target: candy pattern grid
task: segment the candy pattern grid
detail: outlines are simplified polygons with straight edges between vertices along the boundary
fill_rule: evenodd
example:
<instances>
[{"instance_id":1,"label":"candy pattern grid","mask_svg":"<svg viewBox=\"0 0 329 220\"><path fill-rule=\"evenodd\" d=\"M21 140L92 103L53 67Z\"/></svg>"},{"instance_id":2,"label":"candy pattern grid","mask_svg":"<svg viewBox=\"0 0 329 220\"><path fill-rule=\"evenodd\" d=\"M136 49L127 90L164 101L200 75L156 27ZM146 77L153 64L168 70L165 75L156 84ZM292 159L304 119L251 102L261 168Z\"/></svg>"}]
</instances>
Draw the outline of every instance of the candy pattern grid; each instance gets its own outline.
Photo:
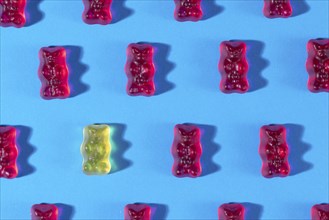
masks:
<instances>
[{"instance_id":1,"label":"candy pattern grid","mask_svg":"<svg viewBox=\"0 0 329 220\"><path fill-rule=\"evenodd\" d=\"M329 39L324 39L320 40L310 40L307 45L308 58L306 64L306 68L309 75L308 84L308 89L312 92L329 92Z\"/></svg>"},{"instance_id":2,"label":"candy pattern grid","mask_svg":"<svg viewBox=\"0 0 329 220\"><path fill-rule=\"evenodd\" d=\"M36 204L32 206L31 211L31 219L34 220L58 220L58 207L52 204Z\"/></svg>"},{"instance_id":3,"label":"candy pattern grid","mask_svg":"<svg viewBox=\"0 0 329 220\"><path fill-rule=\"evenodd\" d=\"M109 159L111 148L109 140L110 140L110 127L104 124L102 125L90 125L85 127L83 131L84 140L81 146L81 152L83 156L83 172L89 175L102 175L110 173L111 165Z\"/></svg>"},{"instance_id":4,"label":"candy pattern grid","mask_svg":"<svg viewBox=\"0 0 329 220\"><path fill-rule=\"evenodd\" d=\"M25 13L26 0L0 0L0 26L5 27L13 26L17 28L20 28L24 26L26 22Z\"/></svg>"},{"instance_id":5,"label":"candy pattern grid","mask_svg":"<svg viewBox=\"0 0 329 220\"><path fill-rule=\"evenodd\" d=\"M262 175L267 178L278 177L285 177L289 175L290 170L290 166L288 162L289 149L286 140L286 130L284 126L280 125L270 125L264 126L260 129L260 140L259 153L263 162L262 167Z\"/></svg>"},{"instance_id":6,"label":"candy pattern grid","mask_svg":"<svg viewBox=\"0 0 329 220\"><path fill-rule=\"evenodd\" d=\"M10 126L0 126L0 178L9 178L7 179L15 178L18 174L18 170L16 162L18 155L18 150L16 144L16 130L14 127Z\"/></svg>"},{"instance_id":7,"label":"candy pattern grid","mask_svg":"<svg viewBox=\"0 0 329 220\"><path fill-rule=\"evenodd\" d=\"M238 93L243 93L247 92L249 88L249 84L247 78L247 74L249 66L246 57L246 44L241 41L225 41L220 44L220 59L218 67L222 78L220 82L220 90L225 93L231 93L235 92Z\"/></svg>"},{"instance_id":8,"label":"candy pattern grid","mask_svg":"<svg viewBox=\"0 0 329 220\"><path fill-rule=\"evenodd\" d=\"M151 212L151 207L145 204L129 204L125 206L124 211L124 219L127 220L150 220Z\"/></svg>"},{"instance_id":9,"label":"candy pattern grid","mask_svg":"<svg viewBox=\"0 0 329 220\"><path fill-rule=\"evenodd\" d=\"M40 78L42 85L40 91L41 97L48 100L57 98L62 99L69 97L70 93L70 88L68 84L68 78L69 72L68 67L66 63L66 51L64 47L44 47L40 49L39 54L40 64L38 72L39 80Z\"/></svg>"},{"instance_id":10,"label":"candy pattern grid","mask_svg":"<svg viewBox=\"0 0 329 220\"><path fill-rule=\"evenodd\" d=\"M172 173L177 177L197 177L201 175L202 171L201 162L200 164L200 159L202 152L202 148L200 140L200 130L197 126L191 125L187 125L179 124L174 127L174 139L171 151L174 158L174 163L172 169Z\"/></svg>"},{"instance_id":11,"label":"candy pattern grid","mask_svg":"<svg viewBox=\"0 0 329 220\"><path fill-rule=\"evenodd\" d=\"M264 0L264 7L263 12L266 17L271 18L286 18L291 16L292 14L292 7L290 1L291 0Z\"/></svg>"},{"instance_id":12,"label":"candy pattern grid","mask_svg":"<svg viewBox=\"0 0 329 220\"><path fill-rule=\"evenodd\" d=\"M316 204L318 205L314 205L311 210L311 216L312 220L329 220L329 204Z\"/></svg>"},{"instance_id":13,"label":"candy pattern grid","mask_svg":"<svg viewBox=\"0 0 329 220\"><path fill-rule=\"evenodd\" d=\"M84 6L85 7L84 11L82 15L83 21L88 24L97 24L106 25L112 22L112 15L110 9L112 2L112 0L83 0Z\"/></svg>"},{"instance_id":14,"label":"candy pattern grid","mask_svg":"<svg viewBox=\"0 0 329 220\"><path fill-rule=\"evenodd\" d=\"M218 209L218 219L221 220L244 220L244 215L245 209L243 205L236 203L228 203L221 205Z\"/></svg>"},{"instance_id":15,"label":"candy pattern grid","mask_svg":"<svg viewBox=\"0 0 329 220\"><path fill-rule=\"evenodd\" d=\"M202 18L203 14L201 6L201 0L174 0L176 6L174 14L174 16L176 20L181 22L186 21L191 21L195 22L200 20Z\"/></svg>"},{"instance_id":16,"label":"candy pattern grid","mask_svg":"<svg viewBox=\"0 0 329 220\"><path fill-rule=\"evenodd\" d=\"M126 89L127 93L132 96L142 95L145 96L150 96L154 95L155 91L154 77L155 71L155 66L153 62L153 56L154 50L152 46L148 44L130 44L127 49L127 61L125 67L125 71L128 78L128 81Z\"/></svg>"}]
</instances>

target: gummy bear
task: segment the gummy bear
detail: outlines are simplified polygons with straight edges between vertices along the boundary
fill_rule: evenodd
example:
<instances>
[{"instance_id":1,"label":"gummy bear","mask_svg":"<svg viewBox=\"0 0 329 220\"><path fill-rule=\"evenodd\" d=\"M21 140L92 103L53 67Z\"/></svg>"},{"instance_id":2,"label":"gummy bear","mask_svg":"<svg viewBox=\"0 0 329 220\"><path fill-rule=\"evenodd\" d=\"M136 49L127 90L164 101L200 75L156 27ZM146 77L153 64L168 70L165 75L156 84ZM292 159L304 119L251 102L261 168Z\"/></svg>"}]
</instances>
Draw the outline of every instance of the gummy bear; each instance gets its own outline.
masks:
<instances>
[{"instance_id":1,"label":"gummy bear","mask_svg":"<svg viewBox=\"0 0 329 220\"><path fill-rule=\"evenodd\" d=\"M308 57L306 64L306 68L308 72L309 76L308 83L308 89L312 92L329 92L329 39L323 39L321 40L310 40L307 45Z\"/></svg>"},{"instance_id":2,"label":"gummy bear","mask_svg":"<svg viewBox=\"0 0 329 220\"><path fill-rule=\"evenodd\" d=\"M223 41L220 46L220 54L221 54L219 63L218 67L221 74L220 90L225 93L231 93L235 92L240 93L245 93L249 88L249 84L247 78L247 74L249 66L246 57L246 44L241 41Z\"/></svg>"},{"instance_id":3,"label":"gummy bear","mask_svg":"<svg viewBox=\"0 0 329 220\"><path fill-rule=\"evenodd\" d=\"M311 214L312 220L329 220L329 204L316 204L318 205L314 205L311 210Z\"/></svg>"},{"instance_id":4,"label":"gummy bear","mask_svg":"<svg viewBox=\"0 0 329 220\"><path fill-rule=\"evenodd\" d=\"M68 84L68 78L69 72L68 67L66 63L66 52L65 48L61 47L56 47L52 46L50 47L44 47L40 49L39 54L40 64L38 72L38 75L41 81L42 85L40 92L41 97L45 99L53 99L57 98L62 99L69 97L70 93L70 88Z\"/></svg>"},{"instance_id":5,"label":"gummy bear","mask_svg":"<svg viewBox=\"0 0 329 220\"><path fill-rule=\"evenodd\" d=\"M56 205L50 204L36 204L32 206L31 211L31 216L32 220L57 220L58 218L58 209Z\"/></svg>"},{"instance_id":6,"label":"gummy bear","mask_svg":"<svg viewBox=\"0 0 329 220\"><path fill-rule=\"evenodd\" d=\"M153 56L154 50L152 46L148 44L143 44L137 43L139 44L130 44L127 49L127 61L125 67L125 71L128 78L128 81L126 89L128 94L132 96L141 95L148 96L152 96L155 92L154 78L155 70L155 66L153 62Z\"/></svg>"},{"instance_id":7,"label":"gummy bear","mask_svg":"<svg viewBox=\"0 0 329 220\"><path fill-rule=\"evenodd\" d=\"M174 0L175 2L176 7L175 9L174 16L177 21L195 21L193 22L199 21L202 17L203 14L201 6L201 0Z\"/></svg>"},{"instance_id":8,"label":"gummy bear","mask_svg":"<svg viewBox=\"0 0 329 220\"><path fill-rule=\"evenodd\" d=\"M218 216L219 220L244 220L244 212L245 210L243 205L236 203L228 203L221 205L218 209Z\"/></svg>"},{"instance_id":9,"label":"gummy bear","mask_svg":"<svg viewBox=\"0 0 329 220\"><path fill-rule=\"evenodd\" d=\"M200 164L200 159L202 152L202 148L200 140L200 130L197 126L189 125L177 124L174 129L174 139L171 151L174 158L174 163L172 169L172 173L177 177L197 177L201 175L202 171L201 162Z\"/></svg>"},{"instance_id":10,"label":"gummy bear","mask_svg":"<svg viewBox=\"0 0 329 220\"><path fill-rule=\"evenodd\" d=\"M105 124L97 124L91 125L85 127L83 131L84 138L83 142L81 146L81 152L83 156L83 172L89 175L98 175L107 174L110 172L111 166L109 159L111 149L110 142L110 127Z\"/></svg>"},{"instance_id":11,"label":"gummy bear","mask_svg":"<svg viewBox=\"0 0 329 220\"><path fill-rule=\"evenodd\" d=\"M10 178L15 178L18 174L18 170L16 162L18 155L18 150L16 144L16 130L14 127L10 126L0 126L0 177L7 178L12 179Z\"/></svg>"},{"instance_id":12,"label":"gummy bear","mask_svg":"<svg viewBox=\"0 0 329 220\"><path fill-rule=\"evenodd\" d=\"M19 28L24 26L26 22L25 13L26 0L0 0L0 26L6 27L13 26Z\"/></svg>"},{"instance_id":13,"label":"gummy bear","mask_svg":"<svg viewBox=\"0 0 329 220\"><path fill-rule=\"evenodd\" d=\"M84 6L85 7L84 11L82 15L83 21L88 24L97 24L106 25L112 22L112 15L110 9L112 2L112 0L83 0Z\"/></svg>"},{"instance_id":14,"label":"gummy bear","mask_svg":"<svg viewBox=\"0 0 329 220\"><path fill-rule=\"evenodd\" d=\"M292 14L292 8L290 2L290 0L264 0L264 7L263 12L266 17L271 18L286 18L291 16Z\"/></svg>"},{"instance_id":15,"label":"gummy bear","mask_svg":"<svg viewBox=\"0 0 329 220\"><path fill-rule=\"evenodd\" d=\"M259 153L263 162L262 167L262 175L267 178L276 177L285 177L289 175L290 170L290 166L288 162L289 149L286 140L286 128L282 125L270 125L261 127L260 132L260 140Z\"/></svg>"},{"instance_id":16,"label":"gummy bear","mask_svg":"<svg viewBox=\"0 0 329 220\"><path fill-rule=\"evenodd\" d=\"M150 220L151 212L151 207L145 204L129 204L125 206L124 211L124 219L127 220Z\"/></svg>"}]
</instances>

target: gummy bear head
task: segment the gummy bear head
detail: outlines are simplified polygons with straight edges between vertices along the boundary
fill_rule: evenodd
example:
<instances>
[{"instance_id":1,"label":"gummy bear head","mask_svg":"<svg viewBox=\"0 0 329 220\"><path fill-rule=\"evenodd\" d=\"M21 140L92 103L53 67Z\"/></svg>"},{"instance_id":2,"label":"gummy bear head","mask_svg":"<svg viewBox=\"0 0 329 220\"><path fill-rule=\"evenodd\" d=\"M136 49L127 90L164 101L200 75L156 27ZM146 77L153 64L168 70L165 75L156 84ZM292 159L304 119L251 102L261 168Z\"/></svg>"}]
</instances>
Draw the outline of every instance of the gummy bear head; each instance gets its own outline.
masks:
<instances>
[{"instance_id":1,"label":"gummy bear head","mask_svg":"<svg viewBox=\"0 0 329 220\"><path fill-rule=\"evenodd\" d=\"M136 211L132 209L128 209L128 212L130 216L131 217L135 220L141 220L142 218L143 217L144 217L145 212L144 210Z\"/></svg>"},{"instance_id":2,"label":"gummy bear head","mask_svg":"<svg viewBox=\"0 0 329 220\"><path fill-rule=\"evenodd\" d=\"M235 46L227 44L226 43L226 47L227 53L229 58L234 59L240 59L240 58L242 55L244 51L244 49L243 45L239 45Z\"/></svg>"},{"instance_id":3,"label":"gummy bear head","mask_svg":"<svg viewBox=\"0 0 329 220\"><path fill-rule=\"evenodd\" d=\"M192 142L196 141L199 137L199 132L198 128L197 128L193 126L185 125L180 125L182 126L178 126L178 128L177 128L180 135L181 140L184 142Z\"/></svg>"},{"instance_id":4,"label":"gummy bear head","mask_svg":"<svg viewBox=\"0 0 329 220\"><path fill-rule=\"evenodd\" d=\"M323 59L324 58L329 57L329 40L328 43L324 44L320 44L316 42L312 43L314 44L314 48L316 52L316 56L317 56Z\"/></svg>"},{"instance_id":5,"label":"gummy bear head","mask_svg":"<svg viewBox=\"0 0 329 220\"><path fill-rule=\"evenodd\" d=\"M199 6L199 0L183 0L182 2L182 6L186 8L191 9L195 8Z\"/></svg>"},{"instance_id":6,"label":"gummy bear head","mask_svg":"<svg viewBox=\"0 0 329 220\"><path fill-rule=\"evenodd\" d=\"M151 55L152 55L152 48L150 47L144 47L146 46L142 47L132 46L131 49L133 55L135 60L140 61L145 61L149 60Z\"/></svg>"}]
</instances>

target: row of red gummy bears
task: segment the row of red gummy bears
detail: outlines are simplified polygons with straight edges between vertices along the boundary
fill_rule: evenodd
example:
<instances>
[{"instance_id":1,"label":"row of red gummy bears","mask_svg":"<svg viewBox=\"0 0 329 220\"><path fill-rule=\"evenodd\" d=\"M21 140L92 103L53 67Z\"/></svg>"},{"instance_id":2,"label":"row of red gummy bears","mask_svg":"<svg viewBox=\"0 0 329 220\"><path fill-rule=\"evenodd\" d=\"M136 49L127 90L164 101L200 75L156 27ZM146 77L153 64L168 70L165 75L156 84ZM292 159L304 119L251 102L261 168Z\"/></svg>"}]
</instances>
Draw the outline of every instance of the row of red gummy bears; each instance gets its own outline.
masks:
<instances>
[{"instance_id":1,"label":"row of red gummy bears","mask_svg":"<svg viewBox=\"0 0 329 220\"><path fill-rule=\"evenodd\" d=\"M0 25L6 27L11 26L18 27L22 27L26 24L25 12L26 0L0 0L0 7L2 7L2 10L0 10ZM112 19L112 16L110 8L113 0L83 0L85 8L82 17L84 22L88 24L100 24L105 25L111 23ZM201 4L201 0L174 0L176 7L174 12L174 16L176 20L181 21L198 21L202 18L203 14ZM266 17L271 18L275 18L279 17L286 18L292 15L292 8L289 0L264 0L264 7L263 12Z\"/></svg>"},{"instance_id":2,"label":"row of red gummy bears","mask_svg":"<svg viewBox=\"0 0 329 220\"><path fill-rule=\"evenodd\" d=\"M174 163L172 169L172 173L177 177L199 177L202 173L202 168L200 160L202 154L201 133L200 128L197 126L189 124L177 124L174 129L174 140L171 148L171 152L174 159ZM261 172L263 176L268 178L277 177L285 177L289 175L290 171L290 166L288 161L289 149L286 139L286 128L282 125L267 125L260 128L260 138L259 153L263 162ZM16 128L12 126L0 126L0 177L9 178L15 178L18 174L17 162L18 152L16 142Z\"/></svg>"},{"instance_id":3,"label":"row of red gummy bears","mask_svg":"<svg viewBox=\"0 0 329 220\"><path fill-rule=\"evenodd\" d=\"M245 220L245 208L243 204L235 203L227 203L221 205L218 209L218 220ZM153 212L150 206L146 204L127 204L124 209L124 220L151 220L151 212ZM57 206L53 204L34 204L31 209L31 216L32 220L58 220L59 215ZM311 209L311 220L329 220L329 204L315 204Z\"/></svg>"},{"instance_id":4,"label":"row of red gummy bears","mask_svg":"<svg viewBox=\"0 0 329 220\"><path fill-rule=\"evenodd\" d=\"M64 47L43 47L39 53L40 62L39 71L39 77L42 83L40 94L44 99L65 98L70 97L70 88L68 82L69 70L66 61L66 51ZM138 95L151 96L155 94L155 89L154 77L156 70L155 65L153 61L154 49L150 44L130 44L127 49L127 61L125 66L125 70L128 80L126 89L128 94L134 96ZM223 93L244 93L248 91L249 87L249 83L247 78L248 68L248 64L246 56L247 45L242 41L223 41L220 46L220 59L218 67L221 74L220 88ZM307 45L308 57L306 64L306 69L309 75L308 84L308 89L312 92L329 92L329 39L324 39L320 40L310 40Z\"/></svg>"}]
</instances>

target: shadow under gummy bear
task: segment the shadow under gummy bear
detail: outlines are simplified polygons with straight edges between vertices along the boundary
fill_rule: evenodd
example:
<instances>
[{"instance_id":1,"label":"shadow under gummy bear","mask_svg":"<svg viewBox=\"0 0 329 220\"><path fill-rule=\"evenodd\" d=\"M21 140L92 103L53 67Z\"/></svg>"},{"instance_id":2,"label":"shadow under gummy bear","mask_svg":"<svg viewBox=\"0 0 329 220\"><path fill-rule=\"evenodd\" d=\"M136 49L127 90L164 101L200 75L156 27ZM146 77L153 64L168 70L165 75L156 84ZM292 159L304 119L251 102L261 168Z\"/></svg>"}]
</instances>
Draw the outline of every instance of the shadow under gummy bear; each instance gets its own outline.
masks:
<instances>
[{"instance_id":1,"label":"shadow under gummy bear","mask_svg":"<svg viewBox=\"0 0 329 220\"><path fill-rule=\"evenodd\" d=\"M77 96L89 90L89 85L86 84L81 81L82 76L84 75L89 68L86 64L81 63L81 59L83 54L83 50L82 47L69 45L63 47L66 49L67 55L67 63L69 70L69 83L71 92L70 93L70 98L73 97Z\"/></svg>"},{"instance_id":2,"label":"shadow under gummy bear","mask_svg":"<svg viewBox=\"0 0 329 220\"><path fill-rule=\"evenodd\" d=\"M68 220L74 219L73 218L73 216L75 212L75 208L73 206L61 203L56 203L53 205L56 205L58 209L58 213L59 219Z\"/></svg>"},{"instance_id":3,"label":"shadow under gummy bear","mask_svg":"<svg viewBox=\"0 0 329 220\"><path fill-rule=\"evenodd\" d=\"M116 24L114 23L120 22L120 21L125 19L132 15L135 12L131 9L126 7L125 4L126 0L113 0L111 7L112 19L111 25L112 24Z\"/></svg>"},{"instance_id":4,"label":"shadow under gummy bear","mask_svg":"<svg viewBox=\"0 0 329 220\"><path fill-rule=\"evenodd\" d=\"M293 0L291 1L292 9L293 9L292 16L290 17L295 17L306 13L310 10L310 6L307 4L305 0Z\"/></svg>"},{"instance_id":5,"label":"shadow under gummy bear","mask_svg":"<svg viewBox=\"0 0 329 220\"><path fill-rule=\"evenodd\" d=\"M241 203L245 208L245 219L250 219L254 220L261 219L261 216L263 212L263 206L258 204L246 202L242 203Z\"/></svg>"},{"instance_id":6,"label":"shadow under gummy bear","mask_svg":"<svg viewBox=\"0 0 329 220\"><path fill-rule=\"evenodd\" d=\"M151 204L147 204L151 207L151 219L166 219L166 218L168 214L168 206L163 204L153 203L149 203Z\"/></svg>"},{"instance_id":7,"label":"shadow under gummy bear","mask_svg":"<svg viewBox=\"0 0 329 220\"><path fill-rule=\"evenodd\" d=\"M28 27L37 23L43 19L44 18L44 14L41 10L40 12L39 6L42 2L44 0L27 0L25 13L26 15L26 22L25 27Z\"/></svg>"},{"instance_id":8,"label":"shadow under gummy bear","mask_svg":"<svg viewBox=\"0 0 329 220\"><path fill-rule=\"evenodd\" d=\"M220 6L216 4L215 0L203 0L205 1L201 1L201 4L203 12L203 16L201 20L207 20L223 12L224 11L224 7Z\"/></svg>"}]
</instances>

